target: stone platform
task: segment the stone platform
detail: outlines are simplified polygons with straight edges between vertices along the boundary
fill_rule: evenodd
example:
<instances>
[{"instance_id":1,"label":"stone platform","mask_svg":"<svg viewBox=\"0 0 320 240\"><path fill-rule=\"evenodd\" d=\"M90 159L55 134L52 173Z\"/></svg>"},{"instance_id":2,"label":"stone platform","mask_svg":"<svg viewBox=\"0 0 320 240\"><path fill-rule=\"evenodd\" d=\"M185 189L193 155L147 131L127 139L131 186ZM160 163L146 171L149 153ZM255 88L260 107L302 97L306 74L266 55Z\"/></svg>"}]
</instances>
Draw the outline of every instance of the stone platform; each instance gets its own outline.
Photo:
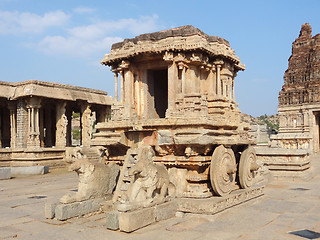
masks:
<instances>
[{"instance_id":1,"label":"stone platform","mask_svg":"<svg viewBox=\"0 0 320 240\"><path fill-rule=\"evenodd\" d=\"M264 190L264 195L212 215L184 213L172 218L154 223L128 234L118 231L111 231L106 228L106 220L105 213L98 213L84 217L69 219L65 221L60 221L53 219L46 219L43 212L45 202L58 199L68 192L73 193L78 183L77 175L62 169L54 169L47 174L13 178L14 179L0 181L0 220L0 235L0 239L21 239L25 240L44 239L53 240L60 239L77 240L81 239L102 240L143 240L150 239L154 240L201 239L219 240L236 239L247 240L262 239L306 239L292 234L292 232L308 233L315 232L314 235L320 232L320 208L319 204L320 194L319 182L320 174L314 174L308 182L300 181L295 182L279 180L267 185ZM310 159L315 173L320 172L320 155Z\"/></svg>"},{"instance_id":2,"label":"stone platform","mask_svg":"<svg viewBox=\"0 0 320 240\"><path fill-rule=\"evenodd\" d=\"M178 209L176 210L183 212L199 214L215 214L219 212L223 211L229 208L240 204L255 198L262 196L263 194L264 187L263 186L250 189L243 189L233 192L227 196L221 197L214 197L202 199L197 199L187 198L179 199Z\"/></svg>"},{"instance_id":3,"label":"stone platform","mask_svg":"<svg viewBox=\"0 0 320 240\"><path fill-rule=\"evenodd\" d=\"M177 199L151 207L125 212L112 211L107 213L106 220L107 229L118 230L125 232L132 232L151 224L174 217L178 211L179 212L201 214L215 214L232 207L256 198L263 195L264 186L262 186L249 189L244 189L238 190L225 197L213 197L202 199L187 198Z\"/></svg>"},{"instance_id":4,"label":"stone platform","mask_svg":"<svg viewBox=\"0 0 320 240\"><path fill-rule=\"evenodd\" d=\"M287 149L264 147L255 147L257 158L260 161L270 170L273 178L276 179L281 179L296 180L300 179L303 180L307 180L311 178L311 168L309 152L304 149Z\"/></svg>"}]
</instances>

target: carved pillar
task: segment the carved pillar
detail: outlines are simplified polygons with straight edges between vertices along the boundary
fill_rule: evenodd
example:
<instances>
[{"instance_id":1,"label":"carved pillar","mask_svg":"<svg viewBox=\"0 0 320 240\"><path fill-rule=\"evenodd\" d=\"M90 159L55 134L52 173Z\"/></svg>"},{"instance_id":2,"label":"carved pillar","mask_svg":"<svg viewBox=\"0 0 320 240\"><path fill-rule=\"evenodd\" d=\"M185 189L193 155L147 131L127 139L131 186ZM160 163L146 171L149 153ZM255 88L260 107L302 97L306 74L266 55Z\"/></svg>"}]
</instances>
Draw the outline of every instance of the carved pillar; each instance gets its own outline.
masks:
<instances>
[{"instance_id":1,"label":"carved pillar","mask_svg":"<svg viewBox=\"0 0 320 240\"><path fill-rule=\"evenodd\" d=\"M217 64L216 67L216 79L217 91L217 95L221 96L221 83L220 74L221 64Z\"/></svg>"},{"instance_id":2,"label":"carved pillar","mask_svg":"<svg viewBox=\"0 0 320 240\"><path fill-rule=\"evenodd\" d=\"M221 83L222 87L221 85L222 89L222 96L225 97L227 96L227 88L226 79L224 79L226 78L222 79Z\"/></svg>"},{"instance_id":3,"label":"carved pillar","mask_svg":"<svg viewBox=\"0 0 320 240\"><path fill-rule=\"evenodd\" d=\"M66 106L66 102L64 101L62 102L58 102L56 105L56 147L66 147L66 141L67 125Z\"/></svg>"},{"instance_id":4,"label":"carved pillar","mask_svg":"<svg viewBox=\"0 0 320 240\"><path fill-rule=\"evenodd\" d=\"M215 67L214 67L209 70L208 79L209 85L208 94L211 95L216 95L216 90L217 92L216 85L216 80L214 75L215 71Z\"/></svg>"},{"instance_id":5,"label":"carved pillar","mask_svg":"<svg viewBox=\"0 0 320 240\"><path fill-rule=\"evenodd\" d=\"M112 71L114 72L115 82L115 91L114 96L115 100L119 101L118 100L118 72L116 71Z\"/></svg>"},{"instance_id":6,"label":"carved pillar","mask_svg":"<svg viewBox=\"0 0 320 240\"><path fill-rule=\"evenodd\" d=\"M133 75L131 71L132 70L125 70L124 76L124 80L125 86L124 85L125 91L125 107L124 105L125 110L125 114L126 118L130 118L132 114L132 110L133 100Z\"/></svg>"},{"instance_id":7,"label":"carved pillar","mask_svg":"<svg viewBox=\"0 0 320 240\"><path fill-rule=\"evenodd\" d=\"M17 102L17 128L16 147L19 148L23 148L27 147L27 143L28 125L28 116L26 106L24 99L18 99Z\"/></svg>"},{"instance_id":8,"label":"carved pillar","mask_svg":"<svg viewBox=\"0 0 320 240\"><path fill-rule=\"evenodd\" d=\"M9 101L8 104L8 108L10 112L10 145L11 148L15 148L16 146L16 110L17 106L15 101Z\"/></svg>"},{"instance_id":9,"label":"carved pillar","mask_svg":"<svg viewBox=\"0 0 320 240\"><path fill-rule=\"evenodd\" d=\"M186 91L186 67L184 63L183 62L179 62L178 65L179 71L181 71L181 93L184 95Z\"/></svg>"},{"instance_id":10,"label":"carved pillar","mask_svg":"<svg viewBox=\"0 0 320 240\"><path fill-rule=\"evenodd\" d=\"M40 124L39 126L40 121L39 119L40 117L39 110L41 106L40 104L41 102L41 98L34 97L30 97L32 98L27 99L27 106L26 106L28 110L28 134L27 147L36 148L40 148Z\"/></svg>"},{"instance_id":11,"label":"carved pillar","mask_svg":"<svg viewBox=\"0 0 320 240\"><path fill-rule=\"evenodd\" d=\"M170 63L169 62L168 73L168 108L166 112L166 117L170 116L175 110L176 91L176 84L178 77L178 70L175 61L174 61Z\"/></svg>"},{"instance_id":12,"label":"carved pillar","mask_svg":"<svg viewBox=\"0 0 320 240\"><path fill-rule=\"evenodd\" d=\"M82 103L80 107L81 107L81 118L82 140L82 145L85 146L90 146L90 141L91 139L93 122L91 112L92 114L90 107L91 105L87 103Z\"/></svg>"},{"instance_id":13,"label":"carved pillar","mask_svg":"<svg viewBox=\"0 0 320 240\"><path fill-rule=\"evenodd\" d=\"M235 79L237 75L237 73L235 73L232 79L232 100L236 101L235 100Z\"/></svg>"},{"instance_id":14,"label":"carved pillar","mask_svg":"<svg viewBox=\"0 0 320 240\"><path fill-rule=\"evenodd\" d=\"M125 102L124 97L124 72L121 70L119 71L120 75L120 85L121 91L120 89L121 93L121 100L120 98L121 103L124 103Z\"/></svg>"}]
</instances>

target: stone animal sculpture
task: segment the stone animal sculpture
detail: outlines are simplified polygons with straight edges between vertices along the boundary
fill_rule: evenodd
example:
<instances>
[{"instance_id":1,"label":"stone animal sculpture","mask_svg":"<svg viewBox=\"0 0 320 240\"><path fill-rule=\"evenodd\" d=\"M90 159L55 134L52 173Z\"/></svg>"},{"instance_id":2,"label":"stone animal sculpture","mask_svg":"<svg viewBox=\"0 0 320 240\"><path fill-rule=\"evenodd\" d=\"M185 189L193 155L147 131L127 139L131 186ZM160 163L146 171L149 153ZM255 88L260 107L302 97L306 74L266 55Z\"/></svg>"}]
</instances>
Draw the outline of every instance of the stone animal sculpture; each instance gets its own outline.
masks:
<instances>
[{"instance_id":1,"label":"stone animal sculpture","mask_svg":"<svg viewBox=\"0 0 320 240\"><path fill-rule=\"evenodd\" d=\"M137 157L137 163L132 167L130 171L130 175L133 175L135 179L131 186L131 190L129 196L129 202L132 203L139 202L143 205L146 206L152 203L160 203L165 201L165 197L167 193L170 182L168 172L165 166L161 164L153 164L152 158L155 154L153 150L150 146L143 146L140 150Z\"/></svg>"},{"instance_id":2,"label":"stone animal sculpture","mask_svg":"<svg viewBox=\"0 0 320 240\"><path fill-rule=\"evenodd\" d=\"M79 179L78 188L78 192L71 194L67 194L63 196L60 200L61 203L68 203L84 201L89 199L96 198L104 198L111 195L116 185L116 180L118 176L119 172L119 166L115 165L107 165L100 163L92 163L86 158L75 160L70 166L68 170L75 171L78 175Z\"/></svg>"}]
</instances>

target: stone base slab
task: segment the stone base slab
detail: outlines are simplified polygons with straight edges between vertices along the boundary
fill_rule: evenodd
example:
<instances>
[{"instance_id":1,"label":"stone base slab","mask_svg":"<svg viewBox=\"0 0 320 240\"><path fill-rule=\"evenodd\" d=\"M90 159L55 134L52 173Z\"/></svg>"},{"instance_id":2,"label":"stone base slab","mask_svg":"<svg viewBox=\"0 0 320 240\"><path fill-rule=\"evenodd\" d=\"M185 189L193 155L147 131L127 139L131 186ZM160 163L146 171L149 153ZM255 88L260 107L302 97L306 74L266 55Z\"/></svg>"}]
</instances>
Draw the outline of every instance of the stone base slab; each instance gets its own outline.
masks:
<instances>
[{"instance_id":1,"label":"stone base slab","mask_svg":"<svg viewBox=\"0 0 320 240\"><path fill-rule=\"evenodd\" d=\"M30 166L28 167L11 167L11 174L14 175L40 175L45 174L49 172L49 167L47 166Z\"/></svg>"},{"instance_id":2,"label":"stone base slab","mask_svg":"<svg viewBox=\"0 0 320 240\"><path fill-rule=\"evenodd\" d=\"M151 207L125 212L112 211L107 213L106 228L113 230L118 230L125 232L131 232L156 222L168 219L174 217L177 211L179 212L183 212L199 214L214 214L263 195L264 186L254 187L256 188L238 190L225 197L214 197L203 199L186 198L176 199Z\"/></svg>"},{"instance_id":3,"label":"stone base slab","mask_svg":"<svg viewBox=\"0 0 320 240\"><path fill-rule=\"evenodd\" d=\"M47 202L45 205L45 217L50 219L54 218L61 221L66 220L70 218L81 216L89 213L96 212L100 210L100 205L103 200L103 199L98 198L100 199L91 199L84 201L80 202L76 202L67 204Z\"/></svg>"},{"instance_id":4,"label":"stone base slab","mask_svg":"<svg viewBox=\"0 0 320 240\"><path fill-rule=\"evenodd\" d=\"M276 148L260 147L255 148L256 152L257 158L260 161L270 170L272 175L274 179L282 179L286 180L307 179L311 176L311 172L310 167L311 167L309 153L304 149L288 149Z\"/></svg>"},{"instance_id":5,"label":"stone base slab","mask_svg":"<svg viewBox=\"0 0 320 240\"><path fill-rule=\"evenodd\" d=\"M112 230L116 230L120 229L120 231L127 232L132 232L136 230L156 222L168 219L174 217L178 207L178 203L177 199L173 199L173 200L151 207L139 209L131 211L125 212L112 211L107 213L106 220L106 227Z\"/></svg>"},{"instance_id":6,"label":"stone base slab","mask_svg":"<svg viewBox=\"0 0 320 240\"><path fill-rule=\"evenodd\" d=\"M11 168L7 167L0 167L0 180L9 179L11 178Z\"/></svg>"},{"instance_id":7,"label":"stone base slab","mask_svg":"<svg viewBox=\"0 0 320 240\"><path fill-rule=\"evenodd\" d=\"M198 199L184 198L179 200L178 211L190 213L201 214L215 214L229 208L240 204L245 202L263 195L264 186L248 189L244 189L238 190L232 193L227 196L221 197L213 197L205 199Z\"/></svg>"}]
</instances>

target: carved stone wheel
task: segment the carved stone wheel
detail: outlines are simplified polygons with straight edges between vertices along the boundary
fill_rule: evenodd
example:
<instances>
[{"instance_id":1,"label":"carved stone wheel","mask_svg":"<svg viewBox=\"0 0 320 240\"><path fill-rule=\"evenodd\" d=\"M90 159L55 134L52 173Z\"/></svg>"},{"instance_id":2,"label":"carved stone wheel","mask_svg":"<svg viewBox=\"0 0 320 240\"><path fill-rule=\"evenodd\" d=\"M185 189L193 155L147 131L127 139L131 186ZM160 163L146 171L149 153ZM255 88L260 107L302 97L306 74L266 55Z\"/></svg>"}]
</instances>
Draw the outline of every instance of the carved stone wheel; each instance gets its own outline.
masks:
<instances>
[{"instance_id":1,"label":"carved stone wheel","mask_svg":"<svg viewBox=\"0 0 320 240\"><path fill-rule=\"evenodd\" d=\"M221 145L215 149L212 156L210 171L210 175L211 185L214 191L217 195L222 196L229 194L233 190L235 189L235 182L237 167L234 153L233 153L232 149L228 149Z\"/></svg>"},{"instance_id":2,"label":"carved stone wheel","mask_svg":"<svg viewBox=\"0 0 320 240\"><path fill-rule=\"evenodd\" d=\"M257 160L256 154L254 148L250 146L245 150L242 153L240 158L239 169L239 180L241 188L245 189L251 187L254 181L255 173L259 168L258 164L256 162L256 158Z\"/></svg>"}]
</instances>

